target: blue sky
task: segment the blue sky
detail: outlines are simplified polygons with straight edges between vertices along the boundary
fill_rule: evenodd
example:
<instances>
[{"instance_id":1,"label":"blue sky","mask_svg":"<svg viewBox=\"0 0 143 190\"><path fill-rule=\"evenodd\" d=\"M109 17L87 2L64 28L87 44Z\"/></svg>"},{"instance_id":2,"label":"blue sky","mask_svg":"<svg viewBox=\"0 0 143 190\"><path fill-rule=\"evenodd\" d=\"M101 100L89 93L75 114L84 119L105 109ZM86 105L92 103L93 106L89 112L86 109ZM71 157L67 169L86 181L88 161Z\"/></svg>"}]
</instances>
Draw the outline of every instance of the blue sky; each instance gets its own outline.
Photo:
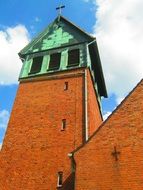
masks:
<instances>
[{"instance_id":1,"label":"blue sky","mask_svg":"<svg viewBox=\"0 0 143 190\"><path fill-rule=\"evenodd\" d=\"M19 2L19 0L6 0L0 2L0 12L1 10L0 25L3 26L14 26L18 24L22 24L25 25L29 32L31 36L31 37L38 32L39 32L57 16L56 8L60 3L61 2L57 0L53 1L43 0L42 1L36 0L37 1L31 0L24 0ZM76 23L89 32L92 32L92 28L94 24L94 18L93 9L95 9L91 3L86 3L82 0L78 0L78 2L75 0L70 1L68 0L63 0L62 2L66 7L63 12L64 15L71 20ZM84 18L84 23L83 21Z\"/></svg>"},{"instance_id":2,"label":"blue sky","mask_svg":"<svg viewBox=\"0 0 143 190\"><path fill-rule=\"evenodd\" d=\"M142 50L141 52L143 41L142 32L143 26L142 22L143 14L140 8L143 4L141 0L129 2L128 0L121 1L115 0L71 0L73 1L65 0L61 2L67 7L63 10L63 15L77 25L96 36L99 47L99 50L105 77L109 99L103 99L103 112L105 116L109 115L142 77L143 71L142 73L143 67L141 62L142 56ZM55 8L59 5L61 1L55 0L50 1L46 0L38 1L40 0L6 0L4 1L0 1L0 42L1 46L0 49L1 53L0 58L0 65L1 69L0 74L0 144L2 141L6 128L6 124L8 120L12 107L18 86L17 81L21 66L21 62L18 58L17 53L35 36L46 27L49 23L53 21L57 15Z\"/></svg>"}]
</instances>

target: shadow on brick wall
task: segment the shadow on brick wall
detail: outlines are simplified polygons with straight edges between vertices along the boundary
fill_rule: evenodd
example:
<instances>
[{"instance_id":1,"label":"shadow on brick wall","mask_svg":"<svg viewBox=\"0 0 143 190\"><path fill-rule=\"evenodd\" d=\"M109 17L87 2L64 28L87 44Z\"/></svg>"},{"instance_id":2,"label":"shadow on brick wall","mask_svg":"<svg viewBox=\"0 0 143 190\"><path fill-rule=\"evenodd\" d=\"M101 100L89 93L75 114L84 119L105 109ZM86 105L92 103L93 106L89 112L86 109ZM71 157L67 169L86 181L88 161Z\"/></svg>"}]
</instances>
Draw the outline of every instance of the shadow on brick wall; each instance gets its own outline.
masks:
<instances>
[{"instance_id":1,"label":"shadow on brick wall","mask_svg":"<svg viewBox=\"0 0 143 190\"><path fill-rule=\"evenodd\" d=\"M75 185L75 172L74 172L69 175L69 176L64 182L62 186L63 187L58 187L57 190L74 190L75 188L74 189Z\"/></svg>"}]
</instances>

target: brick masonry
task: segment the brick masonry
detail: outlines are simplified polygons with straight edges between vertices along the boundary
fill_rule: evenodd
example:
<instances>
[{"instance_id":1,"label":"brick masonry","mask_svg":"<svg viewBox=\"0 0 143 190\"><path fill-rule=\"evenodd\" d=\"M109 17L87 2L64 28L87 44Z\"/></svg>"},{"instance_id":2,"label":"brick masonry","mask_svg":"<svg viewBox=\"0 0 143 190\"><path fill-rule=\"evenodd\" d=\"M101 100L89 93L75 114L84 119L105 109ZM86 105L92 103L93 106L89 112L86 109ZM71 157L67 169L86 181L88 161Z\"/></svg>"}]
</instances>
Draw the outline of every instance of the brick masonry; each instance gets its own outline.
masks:
<instances>
[{"instance_id":1,"label":"brick masonry","mask_svg":"<svg viewBox=\"0 0 143 190\"><path fill-rule=\"evenodd\" d=\"M76 190L143 190L143 79L137 86L121 104L105 122L101 125L95 133L90 139L88 143L81 148L75 153L76 169ZM120 153L117 157L113 156L114 148Z\"/></svg>"},{"instance_id":2,"label":"brick masonry","mask_svg":"<svg viewBox=\"0 0 143 190\"><path fill-rule=\"evenodd\" d=\"M52 190L57 189L57 175L59 171L63 171L64 183L62 189L72 190L71 180L73 177L71 170L71 162L68 156L68 153L74 150L82 144L84 143L85 131L85 120L84 87L84 73L85 69L77 69L77 70L60 73L56 75L51 76L51 78L47 77L39 77L38 80L31 79L20 83L15 101L6 133L1 153L0 166L0 178L1 190L45 190ZM88 98L89 116L89 131L91 135L97 128L102 121L98 106L94 89L93 89L91 77L88 70L88 88L89 94ZM66 129L61 132L62 123L62 119L66 119ZM68 90L64 90L65 82L68 82Z\"/></svg>"},{"instance_id":3,"label":"brick masonry","mask_svg":"<svg viewBox=\"0 0 143 190\"><path fill-rule=\"evenodd\" d=\"M94 85L92 81L92 78L89 71L88 72L87 78L88 84L87 83L88 88L88 92L87 96L88 102L88 126L89 138L93 133L94 132L95 132L97 128L101 125L103 121L102 122L102 117L99 107L100 107L97 100L97 95L95 91Z\"/></svg>"}]
</instances>

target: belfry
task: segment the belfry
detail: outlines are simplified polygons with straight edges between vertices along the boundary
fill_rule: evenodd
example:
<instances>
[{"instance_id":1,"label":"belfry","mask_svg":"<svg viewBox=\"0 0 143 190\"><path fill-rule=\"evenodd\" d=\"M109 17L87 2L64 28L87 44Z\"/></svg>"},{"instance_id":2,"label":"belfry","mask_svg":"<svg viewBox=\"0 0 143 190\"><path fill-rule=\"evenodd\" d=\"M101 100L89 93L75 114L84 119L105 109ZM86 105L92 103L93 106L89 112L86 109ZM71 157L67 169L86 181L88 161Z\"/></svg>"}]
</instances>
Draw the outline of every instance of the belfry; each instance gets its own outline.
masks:
<instances>
[{"instance_id":1,"label":"belfry","mask_svg":"<svg viewBox=\"0 0 143 190\"><path fill-rule=\"evenodd\" d=\"M1 153L3 158L3 173L0 180L7 179L4 183L3 188L10 190L20 190L24 189L31 190L39 190L70 189L74 189L75 167L70 153L87 142L90 137L102 122L101 96L107 97L106 89L100 60L97 45L96 39L79 28L64 17L60 15L42 32L25 47L19 54L23 64L19 78L19 86L4 141Z\"/></svg>"},{"instance_id":2,"label":"belfry","mask_svg":"<svg viewBox=\"0 0 143 190\"><path fill-rule=\"evenodd\" d=\"M143 94L143 79L138 84L104 122L102 118L101 97L107 97L107 94L96 39L79 28L61 15L61 9L65 7L61 5L57 8L60 12L58 16L49 26L27 45L24 49L20 51L19 55L23 63L19 78L19 86L8 125L0 154L0 190L143 190Z\"/></svg>"}]
</instances>

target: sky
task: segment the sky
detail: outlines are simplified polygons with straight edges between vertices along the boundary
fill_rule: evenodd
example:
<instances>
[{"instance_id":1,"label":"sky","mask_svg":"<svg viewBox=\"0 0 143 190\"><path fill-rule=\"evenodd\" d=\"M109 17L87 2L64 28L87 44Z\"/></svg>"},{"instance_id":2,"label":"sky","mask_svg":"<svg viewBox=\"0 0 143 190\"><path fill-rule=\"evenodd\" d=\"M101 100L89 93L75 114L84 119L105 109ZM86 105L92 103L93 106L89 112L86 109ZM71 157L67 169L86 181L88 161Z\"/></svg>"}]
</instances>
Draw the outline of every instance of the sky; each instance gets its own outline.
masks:
<instances>
[{"instance_id":1,"label":"sky","mask_svg":"<svg viewBox=\"0 0 143 190\"><path fill-rule=\"evenodd\" d=\"M107 118L116 107L143 77L143 52L142 54L143 47L143 13L142 9L143 5L143 0L70 0L62 0L62 2L66 7L61 14L78 26L94 36L96 36L102 65L107 89L108 94L108 98L102 100L104 118ZM57 15L56 7L61 3L61 0L21 0L23 1L15 0L5 0L0 2L0 78L0 144L2 143L12 107L18 86L18 78L22 64L18 56L18 52L34 37L46 27L50 23L54 20Z\"/></svg>"}]
</instances>

